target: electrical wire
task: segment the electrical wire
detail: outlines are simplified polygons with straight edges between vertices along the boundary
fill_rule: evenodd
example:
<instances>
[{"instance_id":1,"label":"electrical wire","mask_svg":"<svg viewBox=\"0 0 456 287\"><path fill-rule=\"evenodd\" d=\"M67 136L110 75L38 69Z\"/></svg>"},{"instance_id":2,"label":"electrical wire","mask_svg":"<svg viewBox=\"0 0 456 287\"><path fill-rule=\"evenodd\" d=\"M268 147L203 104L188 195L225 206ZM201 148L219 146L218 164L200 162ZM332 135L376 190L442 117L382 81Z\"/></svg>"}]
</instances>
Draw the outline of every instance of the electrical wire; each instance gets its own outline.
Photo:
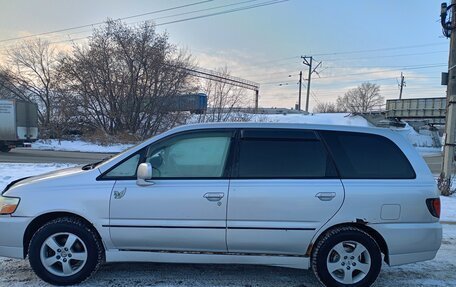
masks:
<instances>
[{"instance_id":1,"label":"electrical wire","mask_svg":"<svg viewBox=\"0 0 456 287\"><path fill-rule=\"evenodd\" d=\"M154 26L161 26L189 21L215 16L227 14L247 10L277 4L290 1L291 0L271 0L273 1L268 1L248 6L241 7L223 11L212 13L202 15L186 18L165 22L159 23ZM63 41L50 42L50 44L53 44L65 42L73 42L81 40L90 38L90 36L82 37L74 39L62 40ZM45 34L44 33L32 35L26 36L23 37L30 37ZM8 39L0 40L0 42L10 40L13 38ZM250 1L243 1L246 2L252 2ZM47 33L52 33L50 32L44 32ZM231 6L232 4L227 5ZM86 26L88 25L83 25Z\"/></svg>"},{"instance_id":2,"label":"electrical wire","mask_svg":"<svg viewBox=\"0 0 456 287\"><path fill-rule=\"evenodd\" d=\"M102 25L106 23L105 21L99 22L77 26L45 32L40 33L31 35L10 38L4 39L0 39L0 43L12 41L25 39L40 36L64 32L78 29ZM155 14L168 11L184 8L188 7L202 4L214 1L215 0L206 0L204 1L194 2L189 4L177 6L169 8L157 10L145 13L119 18L116 20L123 20Z\"/></svg>"}]
</instances>

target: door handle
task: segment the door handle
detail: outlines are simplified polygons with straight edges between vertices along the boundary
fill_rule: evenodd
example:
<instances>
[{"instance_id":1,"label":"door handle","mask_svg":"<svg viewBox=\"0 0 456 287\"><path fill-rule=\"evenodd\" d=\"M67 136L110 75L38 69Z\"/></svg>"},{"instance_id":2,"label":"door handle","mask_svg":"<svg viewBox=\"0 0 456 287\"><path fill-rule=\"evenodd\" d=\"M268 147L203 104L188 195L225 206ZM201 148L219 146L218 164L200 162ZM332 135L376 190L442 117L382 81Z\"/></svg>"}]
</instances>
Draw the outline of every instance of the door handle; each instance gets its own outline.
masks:
<instances>
[{"instance_id":1,"label":"door handle","mask_svg":"<svg viewBox=\"0 0 456 287\"><path fill-rule=\"evenodd\" d=\"M334 192L320 192L318 193L314 196L318 198L322 201L329 201L333 199L336 195L336 193Z\"/></svg>"},{"instance_id":2,"label":"door handle","mask_svg":"<svg viewBox=\"0 0 456 287\"><path fill-rule=\"evenodd\" d=\"M205 196L202 197L206 198L209 201L218 201L220 200L224 197L224 193L214 192L209 192L203 195Z\"/></svg>"}]
</instances>

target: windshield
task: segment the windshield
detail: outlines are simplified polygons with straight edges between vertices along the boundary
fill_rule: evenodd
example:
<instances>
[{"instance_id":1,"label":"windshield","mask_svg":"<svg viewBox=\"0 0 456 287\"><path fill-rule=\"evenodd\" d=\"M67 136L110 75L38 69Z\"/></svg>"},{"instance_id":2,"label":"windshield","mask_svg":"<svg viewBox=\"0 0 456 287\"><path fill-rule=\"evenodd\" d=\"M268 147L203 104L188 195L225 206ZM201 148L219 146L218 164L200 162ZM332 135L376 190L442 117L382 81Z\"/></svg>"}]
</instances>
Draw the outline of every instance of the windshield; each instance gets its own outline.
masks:
<instances>
[{"instance_id":1,"label":"windshield","mask_svg":"<svg viewBox=\"0 0 456 287\"><path fill-rule=\"evenodd\" d=\"M88 170L99 167L102 164L108 161L117 159L119 157L123 156L123 155L128 153L143 143L144 142L141 142L137 144L130 147L123 151L104 158L102 160L92 163L87 164L82 166L81 169L84 170Z\"/></svg>"}]
</instances>

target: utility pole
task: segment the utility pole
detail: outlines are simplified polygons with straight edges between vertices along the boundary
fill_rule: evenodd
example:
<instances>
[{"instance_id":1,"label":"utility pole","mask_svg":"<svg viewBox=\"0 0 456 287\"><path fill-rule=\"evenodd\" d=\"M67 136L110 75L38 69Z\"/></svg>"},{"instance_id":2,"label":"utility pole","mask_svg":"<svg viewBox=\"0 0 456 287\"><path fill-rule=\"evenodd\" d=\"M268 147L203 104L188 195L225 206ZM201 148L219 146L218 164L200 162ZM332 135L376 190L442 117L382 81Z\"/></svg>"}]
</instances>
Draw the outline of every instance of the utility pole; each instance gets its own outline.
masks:
<instances>
[{"instance_id":1,"label":"utility pole","mask_svg":"<svg viewBox=\"0 0 456 287\"><path fill-rule=\"evenodd\" d=\"M399 85L400 89L399 99L403 98L402 97L403 88L405 85L405 80L404 82L405 76L404 78L402 71L401 73L401 81Z\"/></svg>"},{"instance_id":2,"label":"utility pole","mask_svg":"<svg viewBox=\"0 0 456 287\"><path fill-rule=\"evenodd\" d=\"M306 107L305 111L308 112L309 106L310 87L311 81L311 76L313 73L317 73L318 75L318 72L316 72L316 69L320 66L322 62L319 62L315 68L313 69L312 70L313 61L313 57L311 56L301 56L301 57L303 60L303 64L308 66L309 67L308 72L308 77L307 82L308 80L307 87L306 103Z\"/></svg>"},{"instance_id":3,"label":"utility pole","mask_svg":"<svg viewBox=\"0 0 456 287\"><path fill-rule=\"evenodd\" d=\"M258 111L259 97L259 89L256 89L255 92L255 113L259 112Z\"/></svg>"},{"instance_id":4,"label":"utility pole","mask_svg":"<svg viewBox=\"0 0 456 287\"><path fill-rule=\"evenodd\" d=\"M443 32L446 37L450 37L450 44L448 68L447 102L447 107L444 142L444 155L441 175L440 176L439 182L443 182L443 186L447 186L441 189L442 194L448 195L451 188L451 180L453 169L454 155L455 139L456 117L456 69L455 71L456 63L456 31L454 31L456 18L456 10L454 6L456 4L456 0L452 0L452 4L448 8L446 3L441 3L441 23L443 28ZM447 10L451 10L452 17L450 17L451 21L446 22Z\"/></svg>"},{"instance_id":5,"label":"utility pole","mask_svg":"<svg viewBox=\"0 0 456 287\"><path fill-rule=\"evenodd\" d=\"M299 76L299 89L298 104L298 111L301 111L301 98L302 82L302 71L300 71Z\"/></svg>"}]
</instances>

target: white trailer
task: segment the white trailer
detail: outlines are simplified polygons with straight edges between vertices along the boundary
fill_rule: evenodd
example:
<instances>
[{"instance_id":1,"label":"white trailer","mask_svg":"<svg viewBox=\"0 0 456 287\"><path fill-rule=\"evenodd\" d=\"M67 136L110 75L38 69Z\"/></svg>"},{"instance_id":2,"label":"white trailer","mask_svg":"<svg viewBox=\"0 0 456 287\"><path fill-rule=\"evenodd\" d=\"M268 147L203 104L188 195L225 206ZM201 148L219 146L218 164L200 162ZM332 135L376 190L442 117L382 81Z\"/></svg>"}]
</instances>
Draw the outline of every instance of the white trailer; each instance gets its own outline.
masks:
<instances>
[{"instance_id":1,"label":"white trailer","mask_svg":"<svg viewBox=\"0 0 456 287\"><path fill-rule=\"evenodd\" d=\"M11 100L0 100L0 152L8 152L11 148L23 146L27 142L34 142L38 137L38 122L37 105L33 103Z\"/></svg>"}]
</instances>

